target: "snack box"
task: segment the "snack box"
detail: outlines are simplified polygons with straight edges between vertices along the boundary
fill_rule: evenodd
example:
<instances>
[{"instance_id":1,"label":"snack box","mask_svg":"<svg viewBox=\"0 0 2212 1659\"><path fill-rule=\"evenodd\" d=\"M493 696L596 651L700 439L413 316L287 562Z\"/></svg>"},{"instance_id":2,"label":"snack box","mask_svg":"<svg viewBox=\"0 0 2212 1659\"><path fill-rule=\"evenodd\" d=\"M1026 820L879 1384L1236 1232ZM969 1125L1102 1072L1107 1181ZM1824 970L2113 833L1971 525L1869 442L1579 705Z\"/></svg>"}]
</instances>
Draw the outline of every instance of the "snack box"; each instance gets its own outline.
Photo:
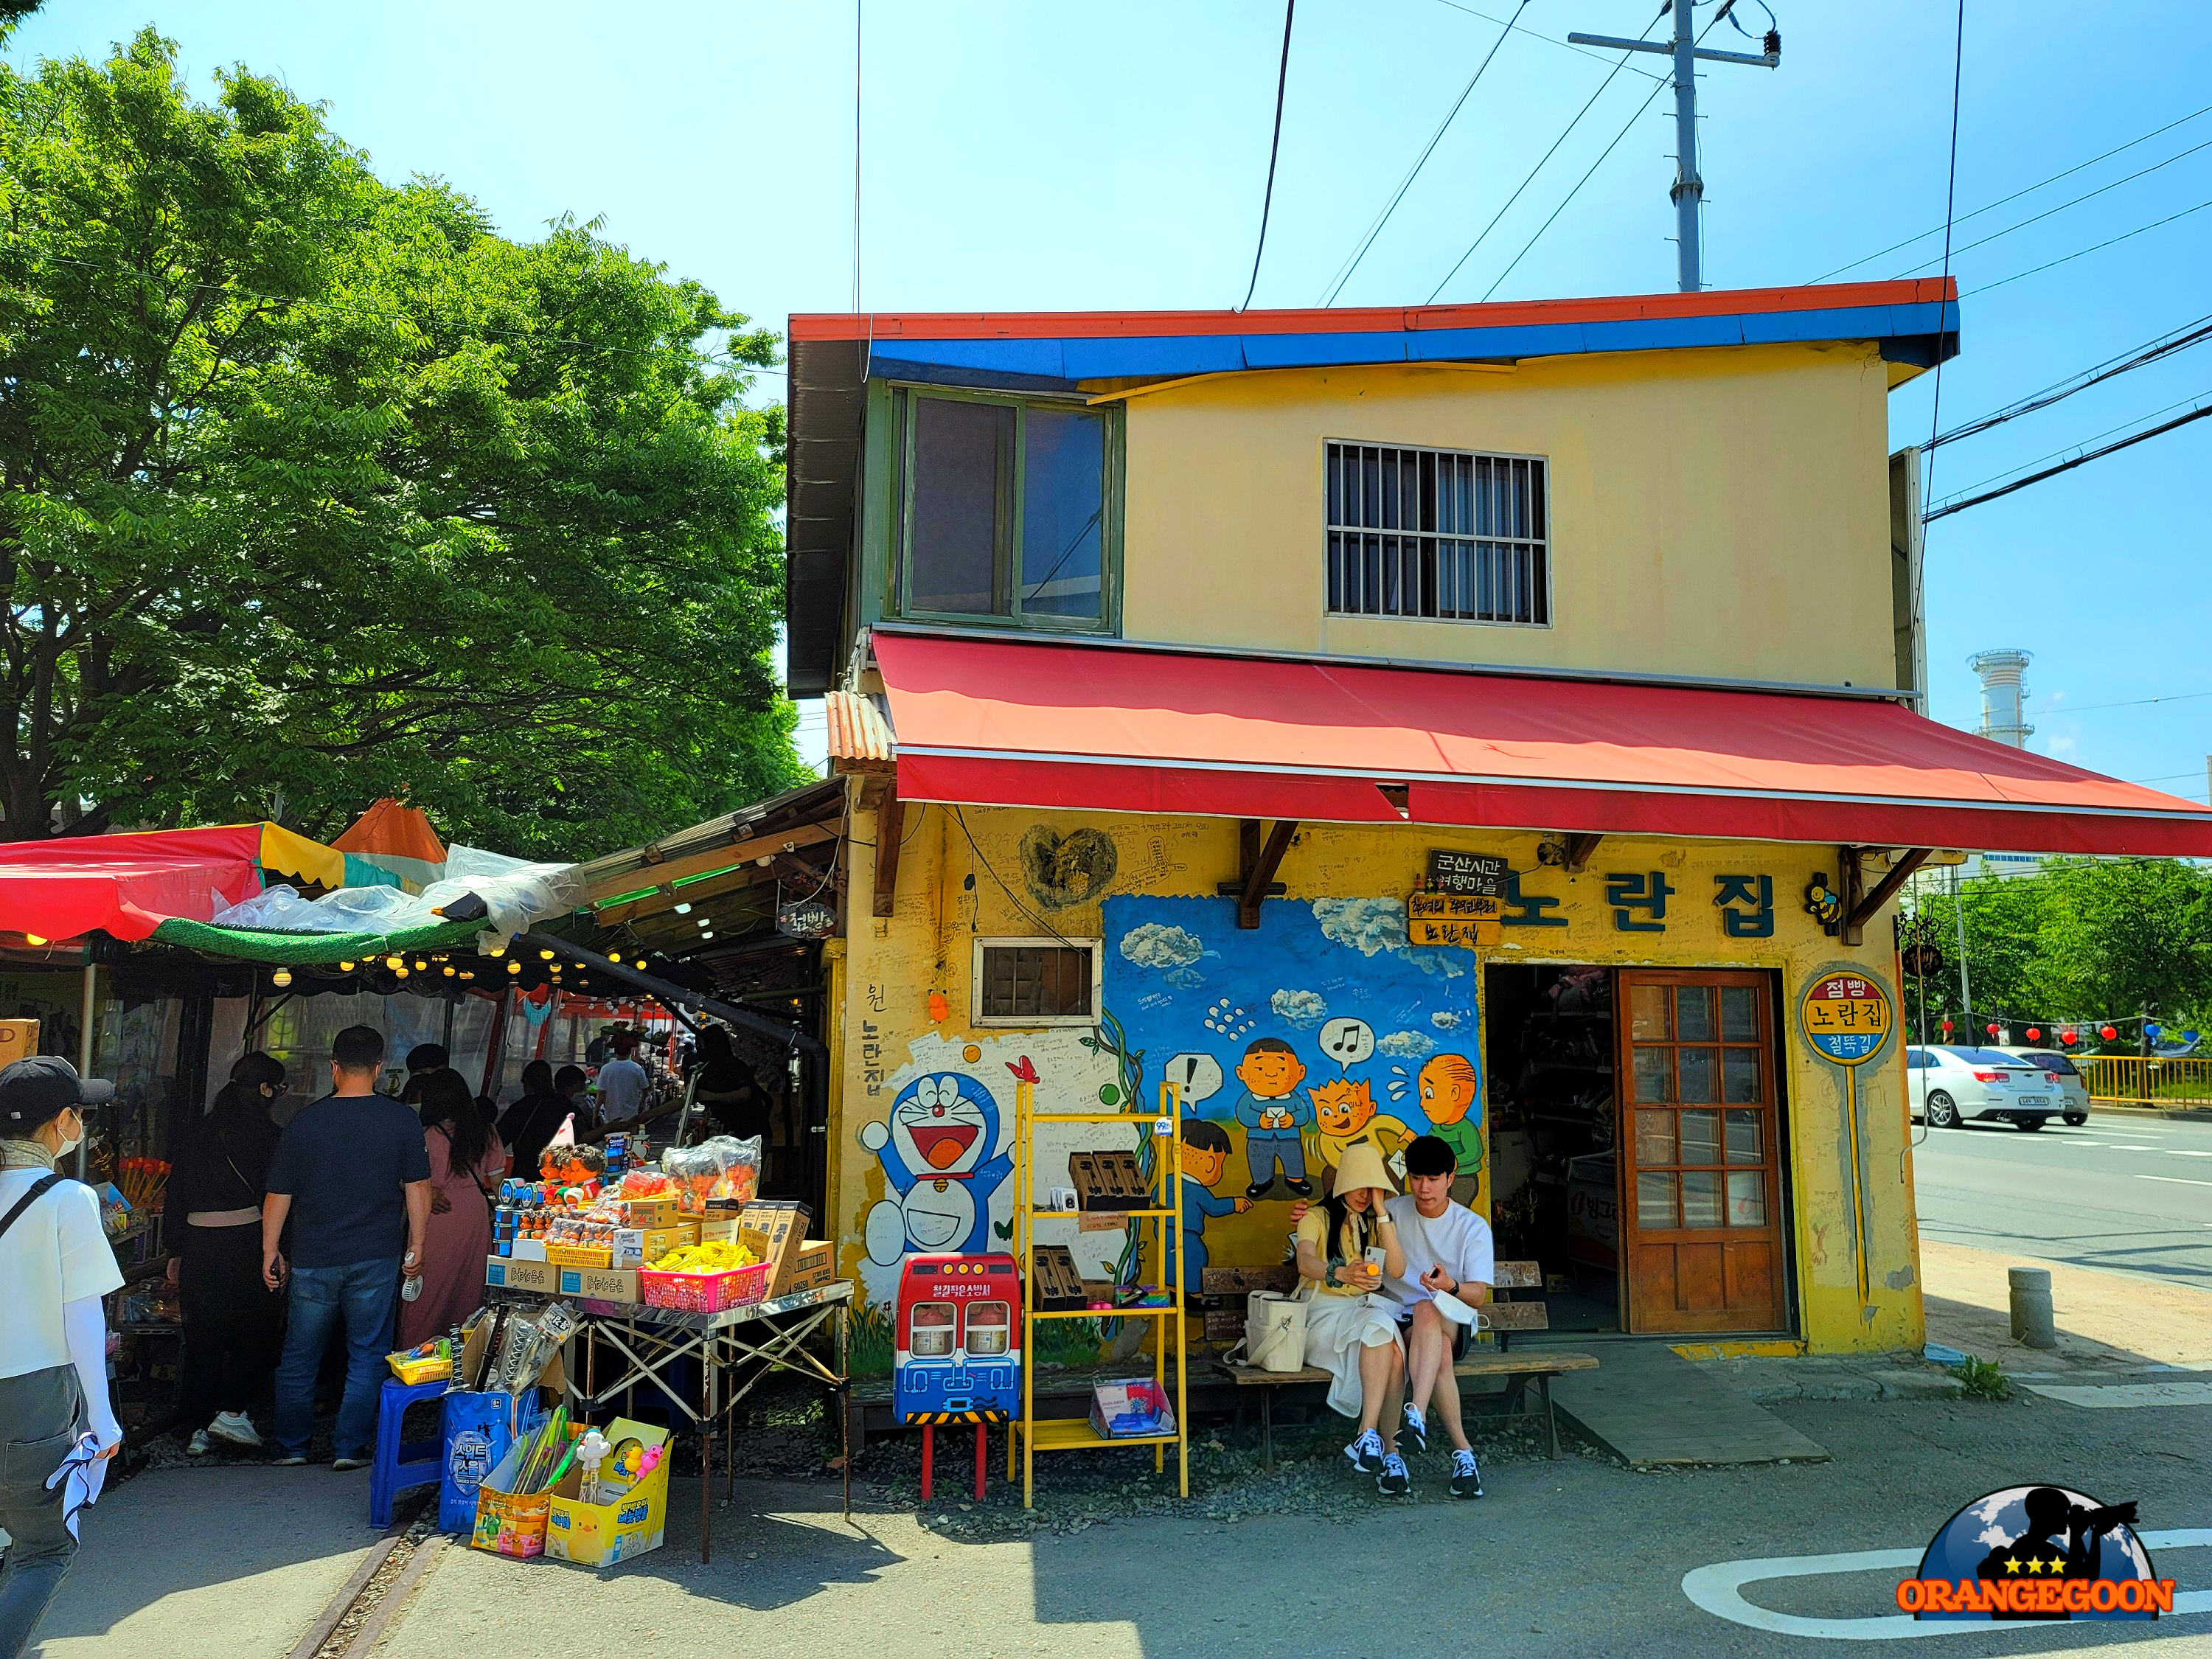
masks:
<instances>
[{"instance_id":1,"label":"snack box","mask_svg":"<svg viewBox=\"0 0 2212 1659\"><path fill-rule=\"evenodd\" d=\"M548 1294L558 1293L561 1268L550 1261L493 1255L487 1260L486 1285L516 1290Z\"/></svg>"},{"instance_id":2,"label":"snack box","mask_svg":"<svg viewBox=\"0 0 2212 1659\"><path fill-rule=\"evenodd\" d=\"M771 1297L789 1294L811 1212L805 1202L784 1200L757 1200L744 1208L739 1241L748 1245L757 1257L773 1267L768 1294Z\"/></svg>"},{"instance_id":3,"label":"snack box","mask_svg":"<svg viewBox=\"0 0 2212 1659\"><path fill-rule=\"evenodd\" d=\"M547 1261L561 1267L608 1268L612 1266L612 1253L610 1246L604 1244L581 1244L549 1243L547 1247Z\"/></svg>"},{"instance_id":4,"label":"snack box","mask_svg":"<svg viewBox=\"0 0 2212 1659\"><path fill-rule=\"evenodd\" d=\"M673 1194L644 1199L629 1199L620 1201L627 1226L635 1229L646 1230L677 1225L679 1219L678 1206Z\"/></svg>"},{"instance_id":5,"label":"snack box","mask_svg":"<svg viewBox=\"0 0 2212 1659\"><path fill-rule=\"evenodd\" d=\"M802 1243L788 1282L775 1294L790 1295L821 1288L834 1282L837 1277L836 1248L834 1243L824 1241L808 1241Z\"/></svg>"},{"instance_id":6,"label":"snack box","mask_svg":"<svg viewBox=\"0 0 2212 1659\"><path fill-rule=\"evenodd\" d=\"M1146 1437L1175 1434L1175 1413L1163 1389L1148 1377L1095 1383L1090 1423L1096 1432L1104 1438Z\"/></svg>"},{"instance_id":7,"label":"snack box","mask_svg":"<svg viewBox=\"0 0 2212 1659\"><path fill-rule=\"evenodd\" d=\"M585 1503L581 1495L583 1470L574 1463L551 1492L543 1549L549 1558L601 1567L654 1550L663 1543L669 1480L669 1453L665 1449L658 1468L601 1504ZM633 1440L645 1449L669 1444L666 1430L618 1418L601 1432L611 1447L620 1449ZM602 1492L616 1483L611 1458L601 1471Z\"/></svg>"},{"instance_id":8,"label":"snack box","mask_svg":"<svg viewBox=\"0 0 2212 1659\"><path fill-rule=\"evenodd\" d=\"M614 1236L612 1267L635 1268L661 1257L678 1248L700 1242L699 1223L684 1221L651 1229L617 1229Z\"/></svg>"},{"instance_id":9,"label":"snack box","mask_svg":"<svg viewBox=\"0 0 2212 1659\"><path fill-rule=\"evenodd\" d=\"M559 1270L558 1293L565 1297L576 1297L586 1300L635 1304L641 1300L640 1273L635 1268L585 1267L564 1267Z\"/></svg>"}]
</instances>

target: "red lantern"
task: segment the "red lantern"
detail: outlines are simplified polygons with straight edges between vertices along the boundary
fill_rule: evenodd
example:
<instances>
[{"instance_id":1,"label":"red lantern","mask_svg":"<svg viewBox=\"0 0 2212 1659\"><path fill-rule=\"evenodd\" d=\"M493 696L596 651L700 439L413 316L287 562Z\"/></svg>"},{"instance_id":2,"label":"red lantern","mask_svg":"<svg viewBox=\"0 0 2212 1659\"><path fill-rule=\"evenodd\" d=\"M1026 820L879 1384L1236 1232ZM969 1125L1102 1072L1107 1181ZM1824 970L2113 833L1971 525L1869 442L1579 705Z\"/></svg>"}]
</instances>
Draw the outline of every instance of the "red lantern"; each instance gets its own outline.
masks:
<instances>
[{"instance_id":1,"label":"red lantern","mask_svg":"<svg viewBox=\"0 0 2212 1659\"><path fill-rule=\"evenodd\" d=\"M1997 1024L1992 1023L1985 1025L1985 1030L1987 1034L1993 1037L1998 1035L2001 1028Z\"/></svg>"},{"instance_id":2,"label":"red lantern","mask_svg":"<svg viewBox=\"0 0 2212 1659\"><path fill-rule=\"evenodd\" d=\"M2073 1029L2069 1028L2062 1030L2059 1034L2063 1043L2071 1046L2078 1041L2078 1032Z\"/></svg>"},{"instance_id":3,"label":"red lantern","mask_svg":"<svg viewBox=\"0 0 2212 1659\"><path fill-rule=\"evenodd\" d=\"M1947 1036L1953 1032L1954 1028L1953 1023L1950 1019L1947 1018L1942 1022L1942 1029Z\"/></svg>"},{"instance_id":4,"label":"red lantern","mask_svg":"<svg viewBox=\"0 0 2212 1659\"><path fill-rule=\"evenodd\" d=\"M2118 1035L2116 1028L2109 1024L2100 1028L2100 1034L2103 1040L2109 1042L2115 1040Z\"/></svg>"},{"instance_id":5,"label":"red lantern","mask_svg":"<svg viewBox=\"0 0 2212 1659\"><path fill-rule=\"evenodd\" d=\"M2041 1042L2042 1035L2040 1029L2037 1027L2032 1026L2027 1029L2026 1035L2027 1040L2032 1043Z\"/></svg>"}]
</instances>

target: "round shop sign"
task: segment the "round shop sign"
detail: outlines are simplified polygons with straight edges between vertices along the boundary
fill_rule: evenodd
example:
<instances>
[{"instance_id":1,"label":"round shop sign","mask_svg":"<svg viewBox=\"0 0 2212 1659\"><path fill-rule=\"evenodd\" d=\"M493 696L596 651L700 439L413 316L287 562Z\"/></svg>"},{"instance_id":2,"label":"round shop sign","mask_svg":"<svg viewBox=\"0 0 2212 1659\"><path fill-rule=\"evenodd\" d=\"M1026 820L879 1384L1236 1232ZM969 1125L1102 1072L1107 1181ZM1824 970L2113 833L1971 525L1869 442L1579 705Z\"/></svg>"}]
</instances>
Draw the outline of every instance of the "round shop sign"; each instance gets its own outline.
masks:
<instances>
[{"instance_id":1,"label":"round shop sign","mask_svg":"<svg viewBox=\"0 0 2212 1659\"><path fill-rule=\"evenodd\" d=\"M1826 1058L1844 1066L1856 1066L1875 1059L1887 1039L1893 1024L1892 1006L1886 990L1870 976L1844 972L1832 972L1820 976L1807 988L1800 1010L1801 1027L1806 1037Z\"/></svg>"}]
</instances>

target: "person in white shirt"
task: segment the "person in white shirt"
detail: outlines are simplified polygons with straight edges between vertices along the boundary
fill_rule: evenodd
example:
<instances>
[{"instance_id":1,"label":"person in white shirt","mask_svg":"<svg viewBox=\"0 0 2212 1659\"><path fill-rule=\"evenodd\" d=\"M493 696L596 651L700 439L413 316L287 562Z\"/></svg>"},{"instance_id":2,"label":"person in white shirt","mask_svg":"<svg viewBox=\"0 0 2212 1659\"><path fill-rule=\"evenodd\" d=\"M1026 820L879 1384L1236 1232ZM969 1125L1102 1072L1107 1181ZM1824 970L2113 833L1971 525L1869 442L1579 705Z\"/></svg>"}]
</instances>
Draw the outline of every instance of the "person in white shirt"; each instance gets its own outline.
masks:
<instances>
[{"instance_id":1,"label":"person in white shirt","mask_svg":"<svg viewBox=\"0 0 2212 1659\"><path fill-rule=\"evenodd\" d=\"M0 1523L11 1540L0 1575L0 1659L18 1659L64 1577L77 1546L69 1502L73 1487L97 1489L97 1481L46 1483L74 1454L82 1435L94 1436L98 1459L112 1457L123 1437L109 1398L102 1295L121 1287L123 1279L102 1228L99 1199L93 1189L58 1172L57 1164L74 1151L86 1131L80 1108L112 1097L112 1084L82 1081L66 1060L33 1055L0 1071L0 1285L6 1286L7 1316L0 1320Z\"/></svg>"},{"instance_id":2,"label":"person in white shirt","mask_svg":"<svg viewBox=\"0 0 2212 1659\"><path fill-rule=\"evenodd\" d=\"M1399 1302L1407 1347L1406 1382L1410 1391L1400 1432L1418 1450L1427 1449L1425 1409L1431 1402L1453 1447L1450 1489L1454 1497L1478 1498L1483 1495L1478 1463L1464 1431L1454 1362L1463 1355L1472 1334L1471 1312L1488 1299L1495 1273L1492 1229L1482 1217L1449 1196L1458 1166L1452 1147L1439 1137L1422 1135L1404 1149L1407 1193L1387 1201L1404 1249L1404 1274L1386 1277L1383 1288Z\"/></svg>"},{"instance_id":3,"label":"person in white shirt","mask_svg":"<svg viewBox=\"0 0 2212 1659\"><path fill-rule=\"evenodd\" d=\"M611 1041L612 1056L599 1067L596 1080L599 1099L599 1115L601 1127L624 1124L639 1115L648 1082L647 1073L632 1056L636 1046L636 1037L626 1031L617 1031Z\"/></svg>"}]
</instances>

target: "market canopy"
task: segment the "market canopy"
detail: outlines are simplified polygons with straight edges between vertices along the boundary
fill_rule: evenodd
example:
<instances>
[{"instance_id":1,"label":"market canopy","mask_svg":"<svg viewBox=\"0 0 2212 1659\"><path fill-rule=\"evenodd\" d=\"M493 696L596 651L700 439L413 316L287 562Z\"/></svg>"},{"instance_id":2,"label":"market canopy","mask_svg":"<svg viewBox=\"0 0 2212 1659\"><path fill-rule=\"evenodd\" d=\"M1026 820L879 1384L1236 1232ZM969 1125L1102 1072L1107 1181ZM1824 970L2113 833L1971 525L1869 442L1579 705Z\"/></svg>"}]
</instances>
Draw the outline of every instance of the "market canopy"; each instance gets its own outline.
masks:
<instances>
[{"instance_id":1,"label":"market canopy","mask_svg":"<svg viewBox=\"0 0 2212 1659\"><path fill-rule=\"evenodd\" d=\"M872 647L886 691L901 799L1080 810L2065 854L2212 857L2212 809L1945 727L1881 697L1269 659L1108 645L1016 641L878 629Z\"/></svg>"},{"instance_id":2,"label":"market canopy","mask_svg":"<svg viewBox=\"0 0 2212 1659\"><path fill-rule=\"evenodd\" d=\"M261 891L263 870L292 875L318 886L343 886L349 878L344 854L270 823L261 823L0 844L0 929L48 939L70 939L98 928L125 940L147 938L168 916L208 921L217 912ZM366 867L356 873L364 883L392 879Z\"/></svg>"}]
</instances>

